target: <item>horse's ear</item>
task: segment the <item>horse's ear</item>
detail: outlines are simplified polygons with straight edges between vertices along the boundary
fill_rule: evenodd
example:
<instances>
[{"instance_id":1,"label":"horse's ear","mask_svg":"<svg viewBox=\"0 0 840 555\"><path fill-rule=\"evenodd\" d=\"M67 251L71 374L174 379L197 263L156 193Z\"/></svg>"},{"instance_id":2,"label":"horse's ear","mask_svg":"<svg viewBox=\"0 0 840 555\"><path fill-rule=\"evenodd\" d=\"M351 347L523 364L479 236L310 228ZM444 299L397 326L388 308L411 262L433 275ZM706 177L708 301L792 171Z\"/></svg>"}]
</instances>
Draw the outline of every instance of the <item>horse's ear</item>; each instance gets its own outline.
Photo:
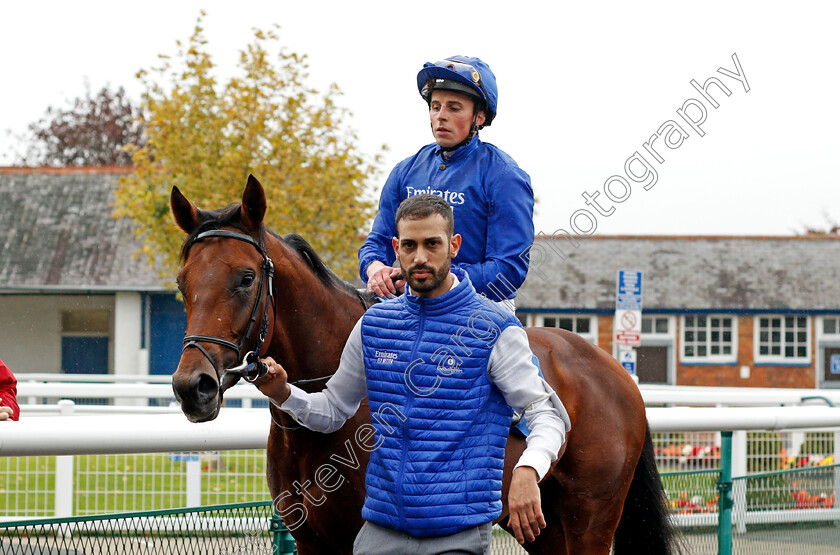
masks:
<instances>
[{"instance_id":1,"label":"horse's ear","mask_svg":"<svg viewBox=\"0 0 840 555\"><path fill-rule=\"evenodd\" d=\"M173 187L170 197L170 206L171 212L176 224L184 231L188 234L198 227L201 222L200 214L196 206L187 199L175 185Z\"/></svg>"},{"instance_id":2,"label":"horse's ear","mask_svg":"<svg viewBox=\"0 0 840 555\"><path fill-rule=\"evenodd\" d=\"M247 183L243 194L240 215L241 221L246 228L256 231L261 227L266 210L266 201L264 189L260 183L253 175L249 175Z\"/></svg>"}]
</instances>

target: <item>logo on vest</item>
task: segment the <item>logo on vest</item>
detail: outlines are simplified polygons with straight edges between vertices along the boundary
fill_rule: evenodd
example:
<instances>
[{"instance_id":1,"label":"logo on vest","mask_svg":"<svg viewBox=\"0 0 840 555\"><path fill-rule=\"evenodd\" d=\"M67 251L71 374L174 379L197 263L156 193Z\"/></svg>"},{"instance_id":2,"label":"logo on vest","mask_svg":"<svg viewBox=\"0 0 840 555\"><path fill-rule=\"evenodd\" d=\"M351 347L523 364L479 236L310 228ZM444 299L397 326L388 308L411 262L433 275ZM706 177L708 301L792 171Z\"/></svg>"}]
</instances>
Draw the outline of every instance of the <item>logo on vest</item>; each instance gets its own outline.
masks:
<instances>
[{"instance_id":1,"label":"logo on vest","mask_svg":"<svg viewBox=\"0 0 840 555\"><path fill-rule=\"evenodd\" d=\"M438 364L438 369L442 374L446 375L450 375L463 372L459 362L452 356L447 356Z\"/></svg>"},{"instance_id":2,"label":"logo on vest","mask_svg":"<svg viewBox=\"0 0 840 555\"><path fill-rule=\"evenodd\" d=\"M429 188L419 189L409 186L405 188L408 197L421 194L432 194L441 197L453 206L462 205L465 203L465 193L461 192L445 191Z\"/></svg>"},{"instance_id":3,"label":"logo on vest","mask_svg":"<svg viewBox=\"0 0 840 555\"><path fill-rule=\"evenodd\" d=\"M398 357L397 353L393 352L382 351L376 350L375 353L377 363L382 364L392 364Z\"/></svg>"}]
</instances>

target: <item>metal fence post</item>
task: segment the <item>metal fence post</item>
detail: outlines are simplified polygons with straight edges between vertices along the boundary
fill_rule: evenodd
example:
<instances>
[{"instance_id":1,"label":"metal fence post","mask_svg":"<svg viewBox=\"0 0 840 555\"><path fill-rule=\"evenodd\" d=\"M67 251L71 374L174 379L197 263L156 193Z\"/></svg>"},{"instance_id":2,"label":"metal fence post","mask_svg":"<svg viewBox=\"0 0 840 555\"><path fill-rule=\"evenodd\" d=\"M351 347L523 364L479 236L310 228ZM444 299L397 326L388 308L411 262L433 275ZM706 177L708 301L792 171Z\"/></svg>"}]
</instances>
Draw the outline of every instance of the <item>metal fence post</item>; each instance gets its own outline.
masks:
<instances>
[{"instance_id":1,"label":"metal fence post","mask_svg":"<svg viewBox=\"0 0 840 555\"><path fill-rule=\"evenodd\" d=\"M732 555L732 500L731 496L732 480L732 431L722 431L721 436L721 472L717 487L719 495L718 503L719 511L718 534L718 555Z\"/></svg>"},{"instance_id":2,"label":"metal fence post","mask_svg":"<svg viewBox=\"0 0 840 555\"><path fill-rule=\"evenodd\" d=\"M746 494L747 480L743 478L747 475L747 433L745 430L733 431L732 440L732 490L733 514L736 533L746 533L746 515L747 511L746 500ZM739 477L742 478L735 482L734 480Z\"/></svg>"},{"instance_id":3,"label":"metal fence post","mask_svg":"<svg viewBox=\"0 0 840 555\"><path fill-rule=\"evenodd\" d=\"M833 493L835 501L834 508L837 508L840 501L840 467L835 466L834 473ZM840 431L834 431L833 436L833 464L840 464ZM840 520L835 521L835 526L840 526Z\"/></svg>"},{"instance_id":4,"label":"metal fence post","mask_svg":"<svg viewBox=\"0 0 840 555\"><path fill-rule=\"evenodd\" d=\"M272 555L295 555L296 551L295 541L281 519L276 510L273 510L270 525L273 533L272 546Z\"/></svg>"},{"instance_id":5,"label":"metal fence post","mask_svg":"<svg viewBox=\"0 0 840 555\"><path fill-rule=\"evenodd\" d=\"M202 484L202 465L199 453L191 453L187 456L186 469L186 505L189 507L201 506L201 500L202 492L201 488Z\"/></svg>"},{"instance_id":6,"label":"metal fence post","mask_svg":"<svg viewBox=\"0 0 840 555\"><path fill-rule=\"evenodd\" d=\"M68 517L73 515L74 497L74 455L63 455L61 456L56 456L55 481L54 515L57 517ZM58 403L61 417L72 417L75 405L73 401L67 400L60 400Z\"/></svg>"}]
</instances>

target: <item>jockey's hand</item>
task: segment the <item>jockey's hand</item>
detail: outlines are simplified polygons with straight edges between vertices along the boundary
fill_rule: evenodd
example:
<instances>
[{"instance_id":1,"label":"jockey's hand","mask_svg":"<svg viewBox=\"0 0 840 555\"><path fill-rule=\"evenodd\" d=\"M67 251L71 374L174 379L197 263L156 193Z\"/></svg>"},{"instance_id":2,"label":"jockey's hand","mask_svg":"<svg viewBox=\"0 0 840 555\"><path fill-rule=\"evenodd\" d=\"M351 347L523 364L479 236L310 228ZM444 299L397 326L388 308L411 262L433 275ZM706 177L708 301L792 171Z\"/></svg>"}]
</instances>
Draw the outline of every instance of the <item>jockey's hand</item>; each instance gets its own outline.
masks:
<instances>
[{"instance_id":1,"label":"jockey's hand","mask_svg":"<svg viewBox=\"0 0 840 555\"><path fill-rule=\"evenodd\" d=\"M286 372L280 364L270 357L261 360L268 367L268 373L264 376L254 381L254 385L265 395L276 402L279 405L286 401L291 394L291 389L287 382L288 377Z\"/></svg>"},{"instance_id":2,"label":"jockey's hand","mask_svg":"<svg viewBox=\"0 0 840 555\"><path fill-rule=\"evenodd\" d=\"M13 411L11 407L5 406L0 406L0 421L7 421L12 419Z\"/></svg>"},{"instance_id":3,"label":"jockey's hand","mask_svg":"<svg viewBox=\"0 0 840 555\"><path fill-rule=\"evenodd\" d=\"M540 491L538 485L538 476L536 470L528 466L521 466L514 470L508 495L508 505L510 513L508 524L512 531L518 543L523 544L526 540L532 542L540 533L540 529L547 527L541 508Z\"/></svg>"},{"instance_id":4,"label":"jockey's hand","mask_svg":"<svg viewBox=\"0 0 840 555\"><path fill-rule=\"evenodd\" d=\"M403 292L405 284L404 280L393 281L396 276L400 274L400 269L385 265L384 263L377 261L373 261L368 267L366 271L368 276L367 290L381 298L395 298L397 291Z\"/></svg>"}]
</instances>

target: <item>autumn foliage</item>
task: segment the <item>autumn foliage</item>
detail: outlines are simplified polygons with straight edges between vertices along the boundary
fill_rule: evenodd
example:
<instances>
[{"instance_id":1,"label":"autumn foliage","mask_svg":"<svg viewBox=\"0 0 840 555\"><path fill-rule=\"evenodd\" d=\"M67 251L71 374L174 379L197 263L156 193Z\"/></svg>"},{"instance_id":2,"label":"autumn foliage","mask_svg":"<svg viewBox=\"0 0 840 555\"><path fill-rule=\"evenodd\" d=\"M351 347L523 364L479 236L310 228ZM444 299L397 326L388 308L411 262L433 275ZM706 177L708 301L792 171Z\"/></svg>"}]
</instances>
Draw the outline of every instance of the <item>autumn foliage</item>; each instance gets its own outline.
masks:
<instances>
[{"instance_id":1,"label":"autumn foliage","mask_svg":"<svg viewBox=\"0 0 840 555\"><path fill-rule=\"evenodd\" d=\"M94 97L88 91L85 98L76 98L67 109L49 107L43 118L29 125L32 141L20 162L24 165L67 166L128 166L132 164L131 155L124 148L127 144L143 145L145 125L140 109L127 98L123 88L114 91L104 86Z\"/></svg>"},{"instance_id":2,"label":"autumn foliage","mask_svg":"<svg viewBox=\"0 0 840 555\"><path fill-rule=\"evenodd\" d=\"M366 195L366 181L377 174L378 157L366 158L356 149L357 136L342 123L347 113L333 102L340 92L334 84L324 95L306 86L306 57L277 48L277 32L255 31L253 42L241 51L238 64L239 74L225 83L217 82L199 18L194 32L186 45L179 43L176 57L161 57L163 66L138 73L144 87L143 105L147 116L147 144L131 147L136 172L121 179L116 198L116 217L132 217L149 258L163 268L164 275L172 276L183 234L170 219L168 201L172 186L177 186L201 208L219 208L239 199L249 173L255 175L265 187L268 205L265 224L279 234L296 232L308 240L335 272L345 278L354 275L360 235L372 214L374 203Z\"/></svg>"}]
</instances>

